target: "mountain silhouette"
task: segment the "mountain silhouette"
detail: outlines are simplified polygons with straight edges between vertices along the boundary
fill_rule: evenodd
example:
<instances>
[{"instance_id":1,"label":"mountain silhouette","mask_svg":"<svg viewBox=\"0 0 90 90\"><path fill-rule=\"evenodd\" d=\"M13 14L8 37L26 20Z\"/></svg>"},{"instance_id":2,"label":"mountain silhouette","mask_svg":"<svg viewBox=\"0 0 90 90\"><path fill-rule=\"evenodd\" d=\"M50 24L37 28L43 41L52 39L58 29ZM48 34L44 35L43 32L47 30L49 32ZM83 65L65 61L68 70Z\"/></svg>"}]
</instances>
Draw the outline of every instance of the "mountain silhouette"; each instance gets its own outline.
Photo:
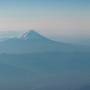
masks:
<instances>
[{"instance_id":1,"label":"mountain silhouette","mask_svg":"<svg viewBox=\"0 0 90 90\"><path fill-rule=\"evenodd\" d=\"M81 48L82 47L77 47L77 46L65 43L59 42L54 41L47 38L38 33L38 32L31 30L32 31L26 32L19 38L13 38L0 42L0 53L31 53L46 52L75 52L81 50L87 50L89 50L85 48L85 49L83 47Z\"/></svg>"},{"instance_id":2,"label":"mountain silhouette","mask_svg":"<svg viewBox=\"0 0 90 90\"><path fill-rule=\"evenodd\" d=\"M33 31L28 31L30 32L25 32L21 37L17 38L13 38L6 40L0 42L0 53L4 53L5 54L0 54L0 85L1 83L0 89L3 90L32 90L33 86L34 88L34 90L75 90L89 90L90 88L87 84L88 81L89 83L90 63L90 53L86 53L85 50L89 49L88 48L74 45L61 42L57 42L49 39L45 37L37 32ZM84 52L84 53L82 52L83 50ZM83 87L82 85L83 83Z\"/></svg>"},{"instance_id":3,"label":"mountain silhouette","mask_svg":"<svg viewBox=\"0 0 90 90\"><path fill-rule=\"evenodd\" d=\"M33 30L32 30L28 32L25 32L21 37L21 39L28 40L44 40L42 39L46 40L44 39L48 40L48 39L41 35L37 32Z\"/></svg>"}]
</instances>

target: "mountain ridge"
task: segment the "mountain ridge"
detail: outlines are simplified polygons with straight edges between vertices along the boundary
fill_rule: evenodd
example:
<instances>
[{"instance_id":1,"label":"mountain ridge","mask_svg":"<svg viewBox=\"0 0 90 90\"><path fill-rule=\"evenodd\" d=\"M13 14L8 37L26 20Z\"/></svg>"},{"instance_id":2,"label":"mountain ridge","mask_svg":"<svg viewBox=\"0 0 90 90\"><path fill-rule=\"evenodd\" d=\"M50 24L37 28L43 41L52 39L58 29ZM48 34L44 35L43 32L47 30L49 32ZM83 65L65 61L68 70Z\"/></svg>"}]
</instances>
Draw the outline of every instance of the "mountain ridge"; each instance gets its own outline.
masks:
<instances>
[{"instance_id":1,"label":"mountain ridge","mask_svg":"<svg viewBox=\"0 0 90 90\"><path fill-rule=\"evenodd\" d=\"M24 33L20 38L20 39L25 40L31 40L37 42L37 41L41 41L44 42L42 41L46 42L44 41L48 42L46 41L53 42L57 42L55 41L50 39L42 35L38 32L34 31L36 30L31 30L29 31Z\"/></svg>"},{"instance_id":2,"label":"mountain ridge","mask_svg":"<svg viewBox=\"0 0 90 90\"><path fill-rule=\"evenodd\" d=\"M37 32L35 31L28 31L30 32L26 32L19 38L13 38L0 42L0 53L20 53L18 54L25 53L32 53L47 52L74 52L81 51L85 51L89 50L89 49L81 47L74 46L74 45L61 42L57 42L49 39L43 36Z\"/></svg>"}]
</instances>

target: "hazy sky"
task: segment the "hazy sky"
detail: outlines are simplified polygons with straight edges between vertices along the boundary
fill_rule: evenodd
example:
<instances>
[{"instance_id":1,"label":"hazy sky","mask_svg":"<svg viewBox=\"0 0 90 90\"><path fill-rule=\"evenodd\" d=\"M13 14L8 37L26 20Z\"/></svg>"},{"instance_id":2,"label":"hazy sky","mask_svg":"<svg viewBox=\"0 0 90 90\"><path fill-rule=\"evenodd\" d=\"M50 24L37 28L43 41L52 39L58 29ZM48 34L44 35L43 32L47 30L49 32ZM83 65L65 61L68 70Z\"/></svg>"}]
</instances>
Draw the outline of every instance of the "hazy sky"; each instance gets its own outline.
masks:
<instances>
[{"instance_id":1,"label":"hazy sky","mask_svg":"<svg viewBox=\"0 0 90 90\"><path fill-rule=\"evenodd\" d=\"M90 35L90 0L0 0L0 30L1 32L6 31L16 31L21 32L25 30L34 29L46 35L50 35L54 37L60 37L58 36L64 37L73 38L77 37L82 38L86 37L87 39Z\"/></svg>"}]
</instances>

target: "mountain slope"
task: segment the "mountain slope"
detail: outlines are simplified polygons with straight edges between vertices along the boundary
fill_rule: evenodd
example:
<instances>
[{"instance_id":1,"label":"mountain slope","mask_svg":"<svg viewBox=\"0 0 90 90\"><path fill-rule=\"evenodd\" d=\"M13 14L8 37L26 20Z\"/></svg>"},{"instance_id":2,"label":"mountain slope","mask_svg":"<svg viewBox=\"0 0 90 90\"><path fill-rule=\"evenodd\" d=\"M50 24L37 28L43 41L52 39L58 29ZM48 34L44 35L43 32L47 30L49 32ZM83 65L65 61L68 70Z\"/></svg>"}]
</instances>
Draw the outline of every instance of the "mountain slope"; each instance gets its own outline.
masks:
<instances>
[{"instance_id":1,"label":"mountain slope","mask_svg":"<svg viewBox=\"0 0 90 90\"><path fill-rule=\"evenodd\" d=\"M30 53L45 52L74 52L80 50L78 49L82 50L82 48L80 47L75 46L68 44L57 42L49 39L45 37L34 31L29 32L25 33L19 38L14 38L10 39L0 42L0 53L17 53L15 54L20 53Z\"/></svg>"}]
</instances>

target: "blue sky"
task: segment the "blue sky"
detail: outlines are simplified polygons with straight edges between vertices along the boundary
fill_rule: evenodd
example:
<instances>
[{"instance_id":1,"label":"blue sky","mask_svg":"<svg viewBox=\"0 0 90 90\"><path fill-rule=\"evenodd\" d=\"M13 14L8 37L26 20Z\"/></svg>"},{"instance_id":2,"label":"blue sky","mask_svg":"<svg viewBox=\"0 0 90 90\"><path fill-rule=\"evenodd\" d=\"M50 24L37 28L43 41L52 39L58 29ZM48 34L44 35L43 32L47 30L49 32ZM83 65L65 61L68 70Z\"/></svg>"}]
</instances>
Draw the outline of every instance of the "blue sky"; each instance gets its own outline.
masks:
<instances>
[{"instance_id":1,"label":"blue sky","mask_svg":"<svg viewBox=\"0 0 90 90\"><path fill-rule=\"evenodd\" d=\"M34 29L39 32L44 34L48 36L57 37L72 38L89 38L90 34L90 0L0 0L0 31L3 32L10 32L8 31L17 32L24 32L25 30Z\"/></svg>"}]
</instances>

